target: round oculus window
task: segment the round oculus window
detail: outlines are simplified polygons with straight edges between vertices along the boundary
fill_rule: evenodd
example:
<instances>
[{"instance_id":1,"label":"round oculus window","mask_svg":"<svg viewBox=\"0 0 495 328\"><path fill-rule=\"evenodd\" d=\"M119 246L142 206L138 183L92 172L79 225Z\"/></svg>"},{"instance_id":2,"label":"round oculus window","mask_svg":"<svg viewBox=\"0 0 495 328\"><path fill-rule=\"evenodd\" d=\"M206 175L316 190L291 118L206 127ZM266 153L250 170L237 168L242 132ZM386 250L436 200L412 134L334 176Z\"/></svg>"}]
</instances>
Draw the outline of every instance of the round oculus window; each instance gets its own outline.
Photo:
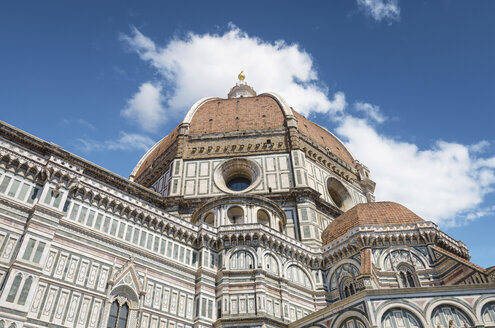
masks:
<instances>
[{"instance_id":1,"label":"round oculus window","mask_svg":"<svg viewBox=\"0 0 495 328\"><path fill-rule=\"evenodd\" d=\"M247 189L251 184L251 180L245 177L239 176L230 179L226 184L229 189L233 191L241 191Z\"/></svg>"},{"instance_id":2,"label":"round oculus window","mask_svg":"<svg viewBox=\"0 0 495 328\"><path fill-rule=\"evenodd\" d=\"M221 190L227 193L244 193L249 191L256 187L261 182L261 168L256 162L246 158L234 158L228 160L217 166L214 173L214 177L215 185Z\"/></svg>"},{"instance_id":3,"label":"round oculus window","mask_svg":"<svg viewBox=\"0 0 495 328\"><path fill-rule=\"evenodd\" d=\"M352 207L352 199L347 189L341 182L331 176L327 181L327 190L330 197L334 204L339 208L343 210L346 210Z\"/></svg>"}]
</instances>

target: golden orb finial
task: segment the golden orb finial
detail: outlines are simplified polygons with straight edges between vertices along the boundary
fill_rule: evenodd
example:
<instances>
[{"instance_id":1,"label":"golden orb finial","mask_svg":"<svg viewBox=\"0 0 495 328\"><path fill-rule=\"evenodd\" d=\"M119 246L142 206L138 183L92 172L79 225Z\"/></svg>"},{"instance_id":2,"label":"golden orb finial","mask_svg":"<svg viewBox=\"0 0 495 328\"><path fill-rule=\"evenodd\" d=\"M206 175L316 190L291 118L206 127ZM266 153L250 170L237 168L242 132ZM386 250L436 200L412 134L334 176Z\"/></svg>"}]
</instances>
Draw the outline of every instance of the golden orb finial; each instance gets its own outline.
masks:
<instances>
[{"instance_id":1,"label":"golden orb finial","mask_svg":"<svg viewBox=\"0 0 495 328\"><path fill-rule=\"evenodd\" d=\"M245 75L243 73L244 71L243 70L239 73L238 77L239 81L243 81L245 79Z\"/></svg>"}]
</instances>

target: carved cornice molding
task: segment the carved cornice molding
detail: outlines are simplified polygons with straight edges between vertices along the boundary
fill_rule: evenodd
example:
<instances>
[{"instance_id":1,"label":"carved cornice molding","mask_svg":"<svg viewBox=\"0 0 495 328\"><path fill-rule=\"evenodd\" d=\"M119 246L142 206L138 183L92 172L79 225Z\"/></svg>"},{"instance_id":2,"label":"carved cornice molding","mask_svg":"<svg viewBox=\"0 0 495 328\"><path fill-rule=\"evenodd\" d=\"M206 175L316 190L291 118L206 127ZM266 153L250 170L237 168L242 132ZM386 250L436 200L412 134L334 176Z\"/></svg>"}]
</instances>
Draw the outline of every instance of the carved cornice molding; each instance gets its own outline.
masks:
<instances>
[{"instance_id":1,"label":"carved cornice molding","mask_svg":"<svg viewBox=\"0 0 495 328\"><path fill-rule=\"evenodd\" d=\"M86 177L90 177L103 184L106 184L116 190L121 190L128 194L136 197L151 203L158 207L161 207L162 201L162 196L155 192L137 183L131 181L96 165L73 154L52 143L48 143L14 127L0 121L0 136L14 143L24 146L28 150L20 149L19 153L28 158L40 158L46 162L41 163L46 166L49 162L54 165L52 168L58 167L62 174L62 162L66 173L67 168L72 166L75 171L71 172L77 176L79 172L79 178ZM7 147L0 147L0 149L9 150L14 145L9 143Z\"/></svg>"},{"instance_id":2,"label":"carved cornice molding","mask_svg":"<svg viewBox=\"0 0 495 328\"><path fill-rule=\"evenodd\" d=\"M434 244L469 261L469 253L465 245L461 242L455 240L440 230L437 225L432 222L422 222L413 224L399 225L367 226L360 226L350 230L344 235L323 247L324 257L326 263L333 263L356 252L368 247L384 247L401 245L405 246Z\"/></svg>"},{"instance_id":3,"label":"carved cornice molding","mask_svg":"<svg viewBox=\"0 0 495 328\"><path fill-rule=\"evenodd\" d=\"M331 151L328 147L324 147L322 146L305 135L300 133L299 136L300 139L305 142L306 146L305 148L304 145L301 149L306 155L307 157L320 164L330 169L337 174L338 174L349 181L353 181L357 180L358 173L357 169L353 167L341 159L333 153Z\"/></svg>"}]
</instances>

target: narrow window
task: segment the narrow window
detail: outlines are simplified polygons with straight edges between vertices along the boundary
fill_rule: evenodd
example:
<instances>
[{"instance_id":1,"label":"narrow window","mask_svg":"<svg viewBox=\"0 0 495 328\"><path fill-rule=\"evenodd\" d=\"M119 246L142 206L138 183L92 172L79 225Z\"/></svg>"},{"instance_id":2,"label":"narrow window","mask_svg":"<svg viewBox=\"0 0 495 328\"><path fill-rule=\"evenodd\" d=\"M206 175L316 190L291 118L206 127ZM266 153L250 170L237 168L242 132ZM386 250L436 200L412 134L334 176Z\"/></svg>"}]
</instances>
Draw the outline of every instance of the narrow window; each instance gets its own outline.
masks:
<instances>
[{"instance_id":1,"label":"narrow window","mask_svg":"<svg viewBox=\"0 0 495 328\"><path fill-rule=\"evenodd\" d=\"M404 272L401 271L400 273L400 277L402 282L403 287L407 287L407 280L405 275Z\"/></svg>"},{"instance_id":2,"label":"narrow window","mask_svg":"<svg viewBox=\"0 0 495 328\"><path fill-rule=\"evenodd\" d=\"M141 247L145 247L146 238L147 234L147 232L143 231L142 232L140 238L140 245Z\"/></svg>"},{"instance_id":3,"label":"narrow window","mask_svg":"<svg viewBox=\"0 0 495 328\"><path fill-rule=\"evenodd\" d=\"M30 276L25 280L18 302L19 305L25 305L26 300L30 289L32 284L32 277Z\"/></svg>"},{"instance_id":4,"label":"narrow window","mask_svg":"<svg viewBox=\"0 0 495 328\"><path fill-rule=\"evenodd\" d=\"M130 241L131 239L132 231L133 227L131 225L127 225L127 229L125 239L126 241Z\"/></svg>"},{"instance_id":5,"label":"narrow window","mask_svg":"<svg viewBox=\"0 0 495 328\"><path fill-rule=\"evenodd\" d=\"M207 304L207 300L204 298L202 298L201 307L201 315L204 317L206 317Z\"/></svg>"},{"instance_id":6,"label":"narrow window","mask_svg":"<svg viewBox=\"0 0 495 328\"><path fill-rule=\"evenodd\" d=\"M125 302L124 304L120 309L118 323L118 328L124 328L126 327L129 309L128 305Z\"/></svg>"},{"instance_id":7,"label":"narrow window","mask_svg":"<svg viewBox=\"0 0 495 328\"><path fill-rule=\"evenodd\" d=\"M43 254L44 246L45 248L45 243L40 241L35 252L34 259L33 257L33 262L38 263L40 262L42 254Z\"/></svg>"},{"instance_id":8,"label":"narrow window","mask_svg":"<svg viewBox=\"0 0 495 328\"><path fill-rule=\"evenodd\" d=\"M22 201L26 200L25 199L30 186L28 184L24 183L21 188L21 190L18 196L18 200L19 199Z\"/></svg>"},{"instance_id":9,"label":"narrow window","mask_svg":"<svg viewBox=\"0 0 495 328\"><path fill-rule=\"evenodd\" d=\"M118 237L119 238L123 238L124 233L125 229L125 223L121 222L119 226Z\"/></svg>"},{"instance_id":10,"label":"narrow window","mask_svg":"<svg viewBox=\"0 0 495 328\"><path fill-rule=\"evenodd\" d=\"M128 317L129 311L129 307L127 303L125 303L121 305L120 306L116 299L112 304L108 321L107 328L125 328L127 324Z\"/></svg>"},{"instance_id":11,"label":"narrow window","mask_svg":"<svg viewBox=\"0 0 495 328\"><path fill-rule=\"evenodd\" d=\"M344 290L344 296L346 297L350 296L349 290L350 289L346 286Z\"/></svg>"},{"instance_id":12,"label":"narrow window","mask_svg":"<svg viewBox=\"0 0 495 328\"><path fill-rule=\"evenodd\" d=\"M86 217L88 209L86 207L82 207L78 220L78 222L83 223Z\"/></svg>"},{"instance_id":13,"label":"narrow window","mask_svg":"<svg viewBox=\"0 0 495 328\"><path fill-rule=\"evenodd\" d=\"M103 217L104 216L100 213L98 213L95 225L95 229L98 230L100 230L101 225Z\"/></svg>"},{"instance_id":14,"label":"narrow window","mask_svg":"<svg viewBox=\"0 0 495 328\"><path fill-rule=\"evenodd\" d=\"M109 319L108 321L107 328L115 328L117 321L118 316L119 306L117 301L114 301L112 304L110 311Z\"/></svg>"},{"instance_id":15,"label":"narrow window","mask_svg":"<svg viewBox=\"0 0 495 328\"><path fill-rule=\"evenodd\" d=\"M11 303L15 301L14 300L17 294L22 278L21 274L18 274L14 279L8 295L6 301Z\"/></svg>"},{"instance_id":16,"label":"narrow window","mask_svg":"<svg viewBox=\"0 0 495 328\"><path fill-rule=\"evenodd\" d=\"M94 212L96 211L91 210L88 217L86 224L87 225L91 227L93 224L94 217L96 213Z\"/></svg>"},{"instance_id":17,"label":"narrow window","mask_svg":"<svg viewBox=\"0 0 495 328\"><path fill-rule=\"evenodd\" d=\"M208 312L207 310L208 314L208 318L212 318L213 312L212 314L213 310L213 301L209 300L208 301Z\"/></svg>"},{"instance_id":18,"label":"narrow window","mask_svg":"<svg viewBox=\"0 0 495 328\"><path fill-rule=\"evenodd\" d=\"M108 231L110 224L110 217L106 216L105 215L104 226L103 231L106 233L108 233Z\"/></svg>"},{"instance_id":19,"label":"narrow window","mask_svg":"<svg viewBox=\"0 0 495 328\"><path fill-rule=\"evenodd\" d=\"M35 246L36 242L35 240L31 239L29 239L28 243L25 250L23 257L24 260L30 260L32 253L33 250Z\"/></svg>"},{"instance_id":20,"label":"narrow window","mask_svg":"<svg viewBox=\"0 0 495 328\"><path fill-rule=\"evenodd\" d=\"M117 232L118 220L114 219L112 222L111 230L110 234L114 236L118 233Z\"/></svg>"},{"instance_id":21,"label":"narrow window","mask_svg":"<svg viewBox=\"0 0 495 328\"><path fill-rule=\"evenodd\" d=\"M415 282L411 273L412 272L407 272L407 280L410 288L411 287L415 287Z\"/></svg>"},{"instance_id":22,"label":"narrow window","mask_svg":"<svg viewBox=\"0 0 495 328\"><path fill-rule=\"evenodd\" d=\"M79 209L79 205L78 204L74 204L72 208L72 210L69 218L72 220L75 220Z\"/></svg>"},{"instance_id":23,"label":"narrow window","mask_svg":"<svg viewBox=\"0 0 495 328\"><path fill-rule=\"evenodd\" d=\"M14 197L20 185L20 181L16 180L14 180L8 193L8 195Z\"/></svg>"},{"instance_id":24,"label":"narrow window","mask_svg":"<svg viewBox=\"0 0 495 328\"><path fill-rule=\"evenodd\" d=\"M36 188L33 188L31 195L28 199L27 202L31 204L35 201L38 195L40 189L38 187L34 187Z\"/></svg>"},{"instance_id":25,"label":"narrow window","mask_svg":"<svg viewBox=\"0 0 495 328\"><path fill-rule=\"evenodd\" d=\"M57 192L51 191L52 195L54 199L54 201L52 205L53 207L58 208L60 204L62 197L60 192Z\"/></svg>"},{"instance_id":26,"label":"narrow window","mask_svg":"<svg viewBox=\"0 0 495 328\"><path fill-rule=\"evenodd\" d=\"M138 243L139 236L140 230L136 228L134 230L133 239L133 243L136 244Z\"/></svg>"},{"instance_id":27,"label":"narrow window","mask_svg":"<svg viewBox=\"0 0 495 328\"><path fill-rule=\"evenodd\" d=\"M6 190L9 183L10 183L11 179L10 177L6 176L5 175L4 179L0 185L0 193L5 193Z\"/></svg>"}]
</instances>

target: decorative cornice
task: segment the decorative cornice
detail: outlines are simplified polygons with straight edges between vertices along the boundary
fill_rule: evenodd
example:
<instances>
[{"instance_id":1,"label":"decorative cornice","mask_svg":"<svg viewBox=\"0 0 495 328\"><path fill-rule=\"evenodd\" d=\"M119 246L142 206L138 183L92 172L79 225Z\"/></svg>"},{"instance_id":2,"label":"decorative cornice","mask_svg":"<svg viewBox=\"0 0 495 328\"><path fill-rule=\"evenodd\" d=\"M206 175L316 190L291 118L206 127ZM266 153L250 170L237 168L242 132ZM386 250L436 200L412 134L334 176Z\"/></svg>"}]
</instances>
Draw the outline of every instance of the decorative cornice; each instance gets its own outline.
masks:
<instances>
[{"instance_id":1,"label":"decorative cornice","mask_svg":"<svg viewBox=\"0 0 495 328\"><path fill-rule=\"evenodd\" d=\"M352 229L342 236L323 247L324 255L325 260L330 263L337 261L350 252L352 253L367 247L381 247L393 245L404 245L406 246L424 244L424 245L433 244L449 251L467 260L469 259L469 253L466 247L462 242L456 241L440 230L437 225L432 222L425 221L420 223L400 225L364 226L360 226Z\"/></svg>"}]
</instances>

